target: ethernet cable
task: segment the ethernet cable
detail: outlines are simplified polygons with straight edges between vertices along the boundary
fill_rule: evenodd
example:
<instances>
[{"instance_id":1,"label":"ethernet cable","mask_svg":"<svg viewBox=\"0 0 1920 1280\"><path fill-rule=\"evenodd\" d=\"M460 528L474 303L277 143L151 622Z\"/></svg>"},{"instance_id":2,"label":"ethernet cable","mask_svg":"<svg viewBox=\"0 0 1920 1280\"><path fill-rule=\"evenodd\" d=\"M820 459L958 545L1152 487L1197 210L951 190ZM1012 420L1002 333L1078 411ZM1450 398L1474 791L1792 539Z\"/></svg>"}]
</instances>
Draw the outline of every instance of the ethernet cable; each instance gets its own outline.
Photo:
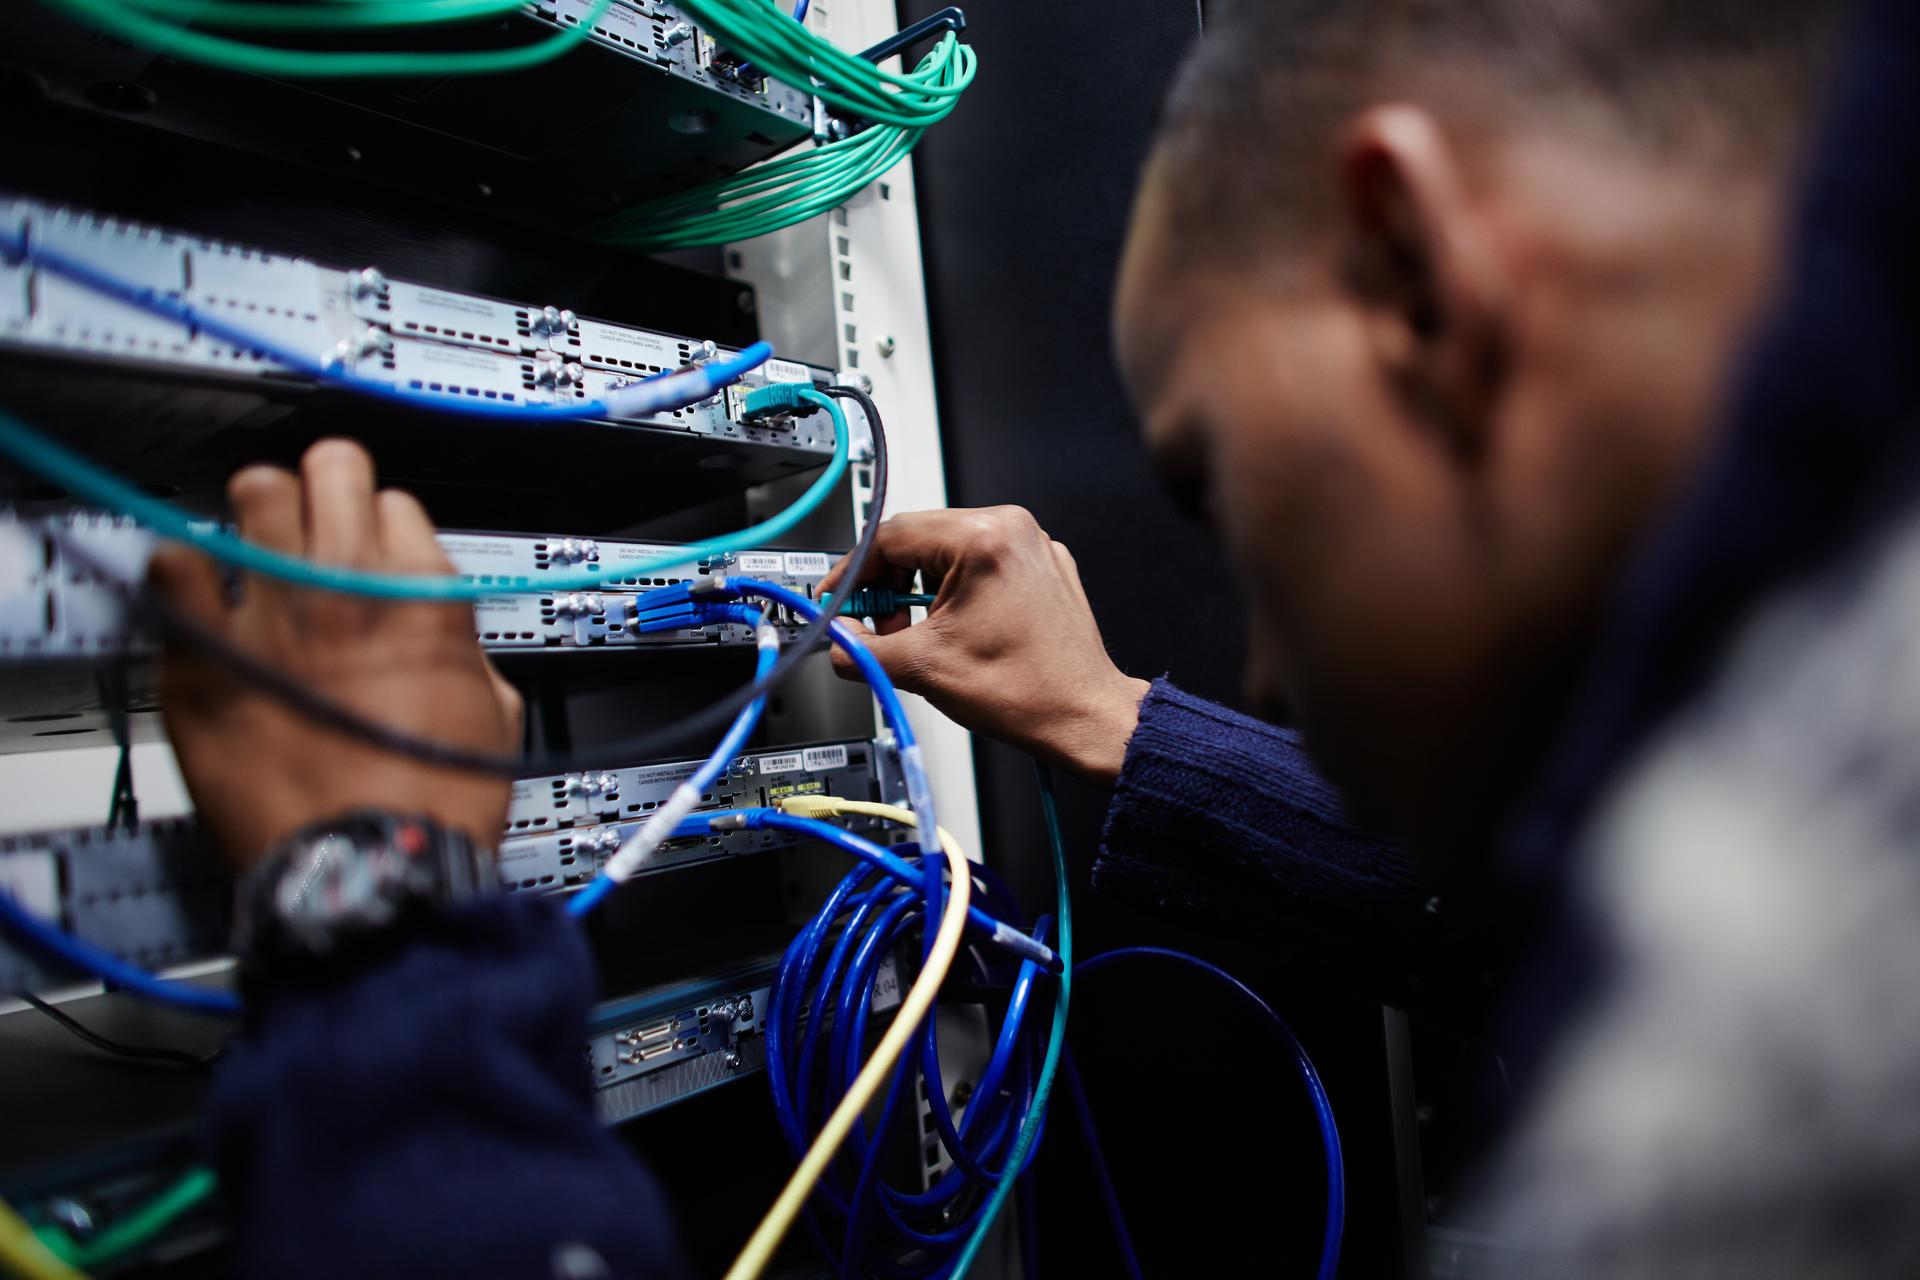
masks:
<instances>
[{"instance_id":1,"label":"ethernet cable","mask_svg":"<svg viewBox=\"0 0 1920 1280\"><path fill-rule=\"evenodd\" d=\"M783 607L811 624L827 618L829 638L851 658L879 704L884 721L893 732L911 810L931 828L937 829L931 791L917 739L889 676L851 628L831 615L811 599L777 584L749 577L717 575L679 586L657 589L639 601L637 623L643 624L656 615L676 616L690 602L718 602L748 598L765 600ZM624 874L630 874L634 858L617 867L611 861L596 879L610 881L607 889L590 885L597 903Z\"/></svg>"},{"instance_id":2,"label":"ethernet cable","mask_svg":"<svg viewBox=\"0 0 1920 1280\"><path fill-rule=\"evenodd\" d=\"M935 56L964 63L969 69L963 81L930 83L916 73L900 74L887 71L859 55L844 51L798 22L792 21L762 0L682 0L681 9L720 46L735 57L752 64L756 71L816 96L858 118L907 129L924 129L950 114L971 78L972 52L961 45L962 53L940 52L959 42L951 33L944 37Z\"/></svg>"},{"instance_id":3,"label":"ethernet cable","mask_svg":"<svg viewBox=\"0 0 1920 1280\"><path fill-rule=\"evenodd\" d=\"M534 42L498 50L364 50L318 51L268 46L216 35L183 24L190 20L214 27L308 31L400 28L496 17L522 5L506 0L346 0L326 5L256 3L251 0L42 0L79 21L93 23L140 46L185 59L250 74L311 79L395 76L446 76L499 73L538 65L564 55L577 45L613 2L598 0L583 21Z\"/></svg>"},{"instance_id":4,"label":"ethernet cable","mask_svg":"<svg viewBox=\"0 0 1920 1280\"><path fill-rule=\"evenodd\" d=\"M884 1132L908 1091L912 1060L898 1062L878 1117L850 1135L847 1152L860 1171L851 1184L822 1184L812 1225L819 1243L842 1275L864 1275L863 1257L874 1247L869 1223L878 1209L898 1246L887 1251L890 1267L897 1254L916 1253L923 1258L899 1274L942 1273L945 1255L965 1240L981 1210L972 1190L1013 1180L981 1166L1003 1156L1013 1136L1014 1099L1030 1098L1021 1128L1031 1141L1004 1160L1003 1170L1025 1170L1046 1096L1033 1088L1028 1007L1036 984L1062 971L1062 958L1043 946L1049 922L1044 917L1034 925L1034 947L1004 949L1020 963L993 1051L978 1081L965 1121L956 1128L945 1116L941 1136L956 1165L924 1192L900 1192L879 1179L885 1145L866 1138L866 1128ZM806 1148L806 1113L816 1091L849 1081L857 1067L879 958L920 919L911 896L895 897L899 884L873 883L866 869L855 868L842 882L783 957L768 1025L768 1072L783 1133L797 1154ZM915 826L914 814L898 807L823 796L794 798L781 804L786 813L821 817L871 816ZM923 1094L940 1123L946 1097L938 1075L935 1031L926 1027L918 1067L926 1082ZM1005 918L1005 889L987 868L975 865L972 872L989 907ZM832 1008L831 1031L809 1016L797 1051L787 1029L798 1025L802 1008ZM818 1218L835 1213L845 1220L840 1241L829 1241ZM835 843L866 843L849 832ZM822 967L821 949L838 936ZM938 1224L923 1230L911 1219L925 1219ZM972 957L985 974L986 957ZM824 1060L824 1080L814 1065Z\"/></svg>"},{"instance_id":5,"label":"ethernet cable","mask_svg":"<svg viewBox=\"0 0 1920 1280\"><path fill-rule=\"evenodd\" d=\"M37 1237L29 1226L4 1200L0 1200L0 1268L21 1280L86 1280L83 1274L58 1257Z\"/></svg>"},{"instance_id":6,"label":"ethernet cable","mask_svg":"<svg viewBox=\"0 0 1920 1280\"><path fill-rule=\"evenodd\" d=\"M954 99L945 95L963 90L974 76L976 63L971 49L949 33L910 75L923 90L929 103L937 103L933 117L920 124L877 122L850 136L768 162L690 190L660 197L603 219L592 232L601 241L654 252L750 239L795 224L840 205L907 156L927 126L951 110ZM907 95L894 95L896 106Z\"/></svg>"},{"instance_id":7,"label":"ethernet cable","mask_svg":"<svg viewBox=\"0 0 1920 1280\"><path fill-rule=\"evenodd\" d=\"M599 238L651 250L714 244L766 234L841 204L908 154L926 128L949 115L975 74L975 54L950 31L909 74L890 73L865 56L845 52L805 27L806 0L798 0L791 19L765 0L688 0L681 8L717 43L738 59L736 75L750 66L843 111L862 127L854 135L625 212L604 224ZM584 19L540 40L506 49L422 52L398 49L313 50L267 46L198 29L332 33L431 27L452 22L490 20L522 6L509 0L336 0L330 4L294 4L241 0L41 0L78 19L173 56L253 74L307 78L464 75L518 70L562 56L586 36L613 0L597 0Z\"/></svg>"},{"instance_id":8,"label":"ethernet cable","mask_svg":"<svg viewBox=\"0 0 1920 1280\"><path fill-rule=\"evenodd\" d=\"M168 643L181 644L213 657L229 675L267 692L314 723L395 754L446 768L510 778L530 775L587 772L605 767L608 762L645 759L726 724L742 707L784 681L812 651L832 620L824 611L805 626L794 644L789 645L766 679L739 687L684 719L586 752L567 751L504 755L458 747L392 728L328 697L170 607L164 600L122 580L78 543L62 540L63 553L90 567L102 580L113 584L151 618ZM870 397L853 387L826 387L827 396L852 400L863 406L873 438L873 497L860 533L846 559L845 578L858 582L871 554L888 487L889 451L882 417Z\"/></svg>"},{"instance_id":9,"label":"ethernet cable","mask_svg":"<svg viewBox=\"0 0 1920 1280\"><path fill-rule=\"evenodd\" d=\"M492 576L482 579L456 575L421 575L375 572L310 560L252 543L169 502L149 496L127 480L95 464L0 409L0 454L68 491L87 504L122 515L237 568L309 588L390 600L472 601L486 596L533 591L589 590L602 586L614 568L591 568L540 578ZM835 450L827 467L802 496L779 513L746 528L619 566L621 576L639 576L776 542L828 498L847 469L850 436L844 414L832 399L799 384L773 384L748 394L750 404L772 392L774 402L811 404L828 410L835 432Z\"/></svg>"},{"instance_id":10,"label":"ethernet cable","mask_svg":"<svg viewBox=\"0 0 1920 1280\"><path fill-rule=\"evenodd\" d=\"M828 636L853 661L880 706L884 720L894 733L910 808L930 827L938 828L922 752L890 678L855 632L812 599L781 585L748 576L717 574L649 593L638 604L638 617L643 620L653 611L679 608L688 600L722 601L749 598L767 600L812 623L829 617Z\"/></svg>"},{"instance_id":11,"label":"ethernet cable","mask_svg":"<svg viewBox=\"0 0 1920 1280\"><path fill-rule=\"evenodd\" d=\"M212 1199L218 1183L212 1169L197 1166L84 1242L75 1241L62 1227L50 1223L33 1229L38 1241L64 1264L83 1270L107 1266L152 1241L188 1213Z\"/></svg>"},{"instance_id":12,"label":"ethernet cable","mask_svg":"<svg viewBox=\"0 0 1920 1280\"><path fill-rule=\"evenodd\" d=\"M944 848L949 874L938 930L932 934L919 972L878 1045L827 1118L778 1197L726 1273L726 1280L758 1280L856 1121L873 1100L927 1017L957 953L966 924L973 872L965 855L956 845ZM927 912L933 912L937 895L932 890L938 876L928 875L925 899ZM814 823L825 832L839 832L838 828L810 819L794 818L794 822Z\"/></svg>"},{"instance_id":13,"label":"ethernet cable","mask_svg":"<svg viewBox=\"0 0 1920 1280\"><path fill-rule=\"evenodd\" d=\"M0 889L0 930L28 947L59 960L76 969L149 1000L193 1013L220 1016L238 1016L241 1002L235 993L162 978L128 963L101 948L69 934L31 912L9 892Z\"/></svg>"},{"instance_id":14,"label":"ethernet cable","mask_svg":"<svg viewBox=\"0 0 1920 1280\"><path fill-rule=\"evenodd\" d=\"M836 615L844 617L883 617L914 607L930 607L936 600L936 595L893 590L885 587L872 586L856 589L834 603ZM823 596L823 602L832 597Z\"/></svg>"},{"instance_id":15,"label":"ethernet cable","mask_svg":"<svg viewBox=\"0 0 1920 1280\"><path fill-rule=\"evenodd\" d=\"M655 854L739 754L763 715L768 696L763 693L746 705L716 747L688 779L678 784L667 800L614 853L601 873L569 902L569 913L580 917L592 911L611 891ZM752 620L756 628L757 660L754 681L756 687L767 679L779 657L779 635L763 612L756 617L750 611L740 610L736 620Z\"/></svg>"},{"instance_id":16,"label":"ethernet cable","mask_svg":"<svg viewBox=\"0 0 1920 1280\"><path fill-rule=\"evenodd\" d=\"M518 590L556 591L590 589L604 584L610 570L578 569L539 580L375 573L313 562L252 544L160 501L0 411L0 452L93 505L124 514L239 568L314 588L389 599L466 600ZM21 234L0 240L0 257L46 269L96 292L247 349L258 350L305 374L411 405L493 417L557 419L656 412L710 397L771 357L772 346L758 342L731 359L618 388L606 401L568 407L511 405L485 401L452 400L400 390L354 376L163 293L128 280ZM825 500L847 469L850 435L843 412L808 384L771 384L748 394L746 413L776 413L811 406L827 410L835 433L835 450L821 476L792 506L749 528L621 567L621 574L635 576L776 541Z\"/></svg>"},{"instance_id":17,"label":"ethernet cable","mask_svg":"<svg viewBox=\"0 0 1920 1280\"><path fill-rule=\"evenodd\" d=\"M164 291L128 279L50 245L24 229L16 236L0 231L0 259L12 266L28 266L52 273L93 292L241 349L262 354L291 370L319 381L413 408L511 421L575 421L602 418L640 418L680 409L715 396L773 357L773 347L763 342L752 344L734 357L651 377L614 388L604 399L564 405L529 404L455 397L395 386L353 373L338 360L325 361Z\"/></svg>"},{"instance_id":18,"label":"ethernet cable","mask_svg":"<svg viewBox=\"0 0 1920 1280\"><path fill-rule=\"evenodd\" d=\"M1201 974L1231 994L1271 1026L1287 1049L1295 1072L1306 1091L1319 1130L1326 1169L1327 1188L1321 1251L1316 1271L1316 1280L1335 1280L1342 1243L1345 1207L1344 1163L1337 1124L1325 1088L1314 1065L1296 1035L1269 1003L1242 981L1212 963L1190 954L1158 946L1131 946L1108 951L1078 964L1079 976L1091 976L1123 962L1153 960L1170 962Z\"/></svg>"},{"instance_id":19,"label":"ethernet cable","mask_svg":"<svg viewBox=\"0 0 1920 1280\"><path fill-rule=\"evenodd\" d=\"M1029 1110L1007 1160L1006 1168L1023 1168L1029 1152L1034 1149L1046 1112L1065 1041L1071 984L1074 971L1069 884L1062 831L1050 771L1039 760L1034 763L1055 877L1058 902L1058 949L1063 965L1045 1057ZM1003 1177L993 1189L970 1238L957 1258L947 1280L964 1280L991 1230L1013 1186L1013 1179Z\"/></svg>"}]
</instances>

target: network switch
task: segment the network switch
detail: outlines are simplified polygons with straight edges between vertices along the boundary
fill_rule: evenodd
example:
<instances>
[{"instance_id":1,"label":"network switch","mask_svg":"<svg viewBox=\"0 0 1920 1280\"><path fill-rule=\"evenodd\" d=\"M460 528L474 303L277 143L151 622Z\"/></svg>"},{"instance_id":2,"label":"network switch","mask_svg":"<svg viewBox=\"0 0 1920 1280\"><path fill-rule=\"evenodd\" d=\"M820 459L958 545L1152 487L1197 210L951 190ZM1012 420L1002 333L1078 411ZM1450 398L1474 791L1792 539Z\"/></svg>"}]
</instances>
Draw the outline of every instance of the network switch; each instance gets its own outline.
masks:
<instances>
[{"instance_id":1,"label":"network switch","mask_svg":"<svg viewBox=\"0 0 1920 1280\"><path fill-rule=\"evenodd\" d=\"M523 781L514 786L506 837L499 850L499 871L506 888L542 892L585 883L666 799L676 785L693 774L694 761ZM903 796L904 785L894 773L890 757L866 742L842 742L742 755L702 798L694 813L764 806L792 796L825 794L848 798ZM790 843L781 833L743 830L668 841L646 864L651 871L776 849ZM873 818L848 818L842 824L857 830L873 830L882 824Z\"/></svg>"},{"instance_id":2,"label":"network switch","mask_svg":"<svg viewBox=\"0 0 1920 1280\"><path fill-rule=\"evenodd\" d=\"M490 652L752 643L752 627L729 623L637 635L638 610L648 592L728 569L770 579L811 598L835 558L820 551L759 551L718 558L697 558L642 574L622 571L679 551L673 544L529 535L446 532L439 539L457 573L512 589L474 602L476 636ZM0 663L28 659L140 656L152 652L151 638L127 588L142 578L154 537L128 520L84 511L34 517L0 507ZM540 592L541 580L562 571L603 567L606 586L592 591ZM781 613L776 619L788 640L798 633L795 620Z\"/></svg>"},{"instance_id":3,"label":"network switch","mask_svg":"<svg viewBox=\"0 0 1920 1280\"><path fill-rule=\"evenodd\" d=\"M375 267L347 270L77 209L0 195L0 235L16 244L25 239L253 332L316 365L339 367L364 380L428 397L509 405L581 405L644 377L735 352L708 342L581 317L561 307L502 300L389 277ZM238 381L266 395L312 385L279 361L102 294L46 268L0 256L0 349L151 367L173 375ZM831 423L819 412L771 423L745 423L723 395L682 409L619 422L776 450L798 464L821 465L834 447ZM764 385L768 380L826 381L827 373L783 360L746 375L745 386ZM224 418L208 414L200 424L207 433L258 410L259 400L238 400Z\"/></svg>"},{"instance_id":4,"label":"network switch","mask_svg":"<svg viewBox=\"0 0 1920 1280\"><path fill-rule=\"evenodd\" d=\"M603 1124L618 1124L765 1066L765 1030L777 965L769 963L728 975L598 1005L589 1025L588 1063L595 1087L595 1108ZM901 1003L897 961L890 954L881 960L870 1008L875 1015L890 1012Z\"/></svg>"},{"instance_id":5,"label":"network switch","mask_svg":"<svg viewBox=\"0 0 1920 1280\"><path fill-rule=\"evenodd\" d=\"M500 20L438 26L423 38L437 48L487 50L534 43L568 30L581 33L580 47L549 63L485 77L290 80L235 74L129 48L124 39L48 12L11 30L8 60L56 103L308 165L509 213L541 223L579 226L623 202L735 172L815 134L817 107L811 94L745 72L677 6L652 0L533 0ZM404 47L406 32L388 36Z\"/></svg>"},{"instance_id":6,"label":"network switch","mask_svg":"<svg viewBox=\"0 0 1920 1280\"><path fill-rule=\"evenodd\" d=\"M217 957L225 952L231 920L231 880L192 819L170 819L128 828L91 828L0 837L0 889L41 918L130 962L152 969ZM535 778L518 783L497 864L502 887L517 892L558 893L585 883L638 822L619 820L654 811L698 762L676 761L577 775ZM756 805L783 795L821 794L904 803L904 787L891 756L871 741L860 740L748 753L739 758L703 808ZM662 853L637 874L656 874L697 861L762 853L792 846L792 837L773 832L731 832ZM0 990L44 989L70 980L72 974L47 965L39 954L0 938ZM876 819L850 819L852 829L874 830Z\"/></svg>"}]
</instances>

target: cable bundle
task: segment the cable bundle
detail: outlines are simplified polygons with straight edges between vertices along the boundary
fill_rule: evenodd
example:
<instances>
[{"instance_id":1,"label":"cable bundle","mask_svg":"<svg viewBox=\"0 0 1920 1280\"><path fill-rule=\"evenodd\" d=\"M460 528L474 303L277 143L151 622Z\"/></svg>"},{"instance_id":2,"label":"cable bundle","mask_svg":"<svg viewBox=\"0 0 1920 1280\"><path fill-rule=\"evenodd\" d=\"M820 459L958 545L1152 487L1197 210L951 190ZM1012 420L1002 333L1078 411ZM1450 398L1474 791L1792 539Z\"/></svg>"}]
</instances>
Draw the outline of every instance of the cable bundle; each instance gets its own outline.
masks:
<instances>
[{"instance_id":1,"label":"cable bundle","mask_svg":"<svg viewBox=\"0 0 1920 1280\"><path fill-rule=\"evenodd\" d=\"M1010 992L991 1056L958 1117L949 1102L949 1085L940 1072L937 1022L929 1018L917 1036L916 1052L893 1064L876 1122L858 1122L815 1191L808 1223L819 1248L842 1276L943 1274L989 1214L990 1198L1003 1178L1024 1174L1036 1148L1031 1140L1015 1152L1015 1136L1040 1123L1045 1103L1038 1090L1049 1023L1031 1014L1055 1004L1061 986L1038 963L986 946L962 953L961 963L980 986ZM923 898L882 874L861 866L846 876L786 951L774 989L767 1033L769 1079L783 1136L797 1155L807 1149L824 1110L843 1095L866 1062L863 1051L881 960L900 949L924 947L926 913ZM921 1090L952 1166L926 1188L894 1186L881 1174L890 1149L886 1136L912 1116ZM998 877L976 865L975 898L995 917L1012 919L1012 906ZM1042 916L1031 934L1044 943L1052 922ZM870 812L872 808L846 804L839 812ZM908 858L915 866L938 866L929 859Z\"/></svg>"},{"instance_id":2,"label":"cable bundle","mask_svg":"<svg viewBox=\"0 0 1920 1280\"><path fill-rule=\"evenodd\" d=\"M821 38L768 0L685 0L680 7L737 62L737 75L768 75L848 114L860 131L698 187L642 204L604 221L594 233L603 242L656 251L716 244L768 234L843 203L909 153L925 129L948 115L975 75L975 53L949 32L909 74L890 72ZM524 8L523 0L328 0L324 3L293 3L288 0L42 0L75 18L178 57L252 74L304 78L471 75L515 71L560 57L586 36L614 0L598 0L583 21L528 44L484 50L307 49L257 43L243 36L254 31L332 38L495 19Z\"/></svg>"},{"instance_id":3,"label":"cable bundle","mask_svg":"<svg viewBox=\"0 0 1920 1280\"><path fill-rule=\"evenodd\" d=\"M641 205L603 221L593 234L603 241L654 251L723 243L755 237L794 224L839 205L896 164L913 148L926 128L949 113L976 72L974 52L949 32L907 77L896 76L838 50L796 23L781 21L785 35L804 37L809 50L825 51L837 61L830 74L825 68L810 74L806 60L796 65L786 56L764 60L755 52L755 67L801 87L874 123L853 136L775 159L723 179ZM758 7L745 0L729 3L709 1L688 9Z\"/></svg>"},{"instance_id":4,"label":"cable bundle","mask_svg":"<svg viewBox=\"0 0 1920 1280\"><path fill-rule=\"evenodd\" d=\"M385 31L495 18L523 9L523 0L330 0L326 3L298 3L246 0L44 0L80 21L93 23L144 46L162 49L174 56L249 74L311 78L471 75L513 71L547 62L571 50L613 2L598 0L585 20L532 43L492 50L305 49L266 45L201 29L333 35L367 31Z\"/></svg>"}]
</instances>

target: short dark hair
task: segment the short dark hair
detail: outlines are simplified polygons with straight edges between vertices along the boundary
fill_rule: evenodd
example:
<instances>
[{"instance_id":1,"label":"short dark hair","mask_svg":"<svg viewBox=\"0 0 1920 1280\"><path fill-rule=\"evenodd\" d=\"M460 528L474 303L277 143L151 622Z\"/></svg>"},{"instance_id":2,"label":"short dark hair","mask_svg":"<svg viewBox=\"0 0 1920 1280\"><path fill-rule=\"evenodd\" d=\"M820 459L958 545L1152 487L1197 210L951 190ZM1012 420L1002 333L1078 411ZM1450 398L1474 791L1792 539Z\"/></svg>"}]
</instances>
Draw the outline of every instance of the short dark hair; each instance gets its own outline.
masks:
<instances>
[{"instance_id":1,"label":"short dark hair","mask_svg":"<svg viewBox=\"0 0 1920 1280\"><path fill-rule=\"evenodd\" d=\"M1474 94L1504 112L1512 103L1531 122L1586 119L1660 151L1732 160L1773 159L1791 142L1814 105L1838 31L1852 6L1844 0L1211 0L1203 35L1190 54L1162 111L1156 154L1172 168L1168 193L1178 229L1217 238L1244 228L1297 226L1322 214L1329 187L1320 171L1333 131L1364 107L1428 87Z\"/></svg>"}]
</instances>

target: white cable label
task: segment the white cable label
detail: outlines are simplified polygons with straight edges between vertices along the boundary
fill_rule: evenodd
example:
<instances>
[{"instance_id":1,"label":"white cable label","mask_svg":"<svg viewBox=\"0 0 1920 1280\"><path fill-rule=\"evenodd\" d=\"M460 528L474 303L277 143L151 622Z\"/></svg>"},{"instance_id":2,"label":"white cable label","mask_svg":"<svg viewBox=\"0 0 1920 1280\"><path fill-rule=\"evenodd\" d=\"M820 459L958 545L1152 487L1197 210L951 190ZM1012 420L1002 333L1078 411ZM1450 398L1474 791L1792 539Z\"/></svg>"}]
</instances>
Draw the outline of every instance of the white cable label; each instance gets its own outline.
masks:
<instances>
[{"instance_id":1,"label":"white cable label","mask_svg":"<svg viewBox=\"0 0 1920 1280\"><path fill-rule=\"evenodd\" d=\"M812 772L845 767L848 761L847 748L843 745L809 748L802 752L805 771Z\"/></svg>"},{"instance_id":2,"label":"white cable label","mask_svg":"<svg viewBox=\"0 0 1920 1280\"><path fill-rule=\"evenodd\" d=\"M760 757L758 763L759 771L763 776L801 771L803 767L803 754L795 752Z\"/></svg>"},{"instance_id":3,"label":"white cable label","mask_svg":"<svg viewBox=\"0 0 1920 1280\"><path fill-rule=\"evenodd\" d=\"M831 567L832 559L827 553L811 552L809 553L788 553L785 557L785 570L788 575L794 577L815 577L824 576Z\"/></svg>"},{"instance_id":4,"label":"white cable label","mask_svg":"<svg viewBox=\"0 0 1920 1280\"><path fill-rule=\"evenodd\" d=\"M897 964L894 955L884 955L877 967L870 1007L871 1012L880 1013L897 1007L901 1002L900 984Z\"/></svg>"}]
</instances>

